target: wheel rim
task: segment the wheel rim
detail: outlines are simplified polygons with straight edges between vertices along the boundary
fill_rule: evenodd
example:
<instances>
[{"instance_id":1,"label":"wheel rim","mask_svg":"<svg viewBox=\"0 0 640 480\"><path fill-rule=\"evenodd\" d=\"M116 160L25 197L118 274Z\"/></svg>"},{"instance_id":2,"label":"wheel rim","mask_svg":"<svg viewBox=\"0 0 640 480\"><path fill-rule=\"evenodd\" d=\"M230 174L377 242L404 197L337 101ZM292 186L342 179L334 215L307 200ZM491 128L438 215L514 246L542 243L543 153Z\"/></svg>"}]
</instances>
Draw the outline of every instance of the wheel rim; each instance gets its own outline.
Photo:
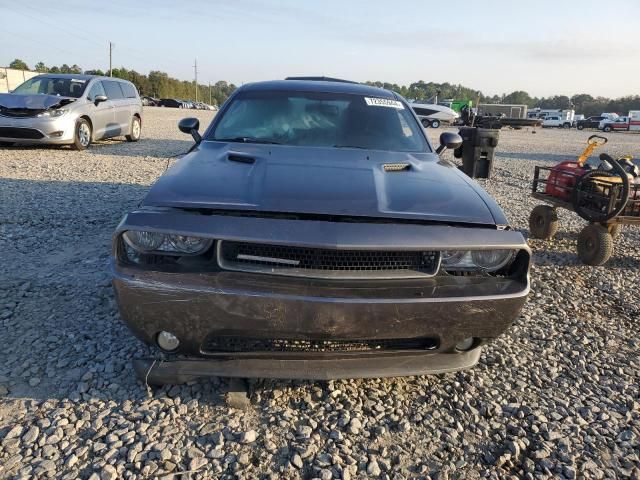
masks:
<instances>
[{"instance_id":1,"label":"wheel rim","mask_svg":"<svg viewBox=\"0 0 640 480\"><path fill-rule=\"evenodd\" d=\"M140 124L139 120L134 120L132 128L132 134L135 139L139 138L140 132Z\"/></svg>"},{"instance_id":2,"label":"wheel rim","mask_svg":"<svg viewBox=\"0 0 640 480\"><path fill-rule=\"evenodd\" d=\"M90 141L90 131L89 127L86 123L82 123L79 128L78 131L78 137L79 141L82 146L88 146L88 145Z\"/></svg>"}]
</instances>

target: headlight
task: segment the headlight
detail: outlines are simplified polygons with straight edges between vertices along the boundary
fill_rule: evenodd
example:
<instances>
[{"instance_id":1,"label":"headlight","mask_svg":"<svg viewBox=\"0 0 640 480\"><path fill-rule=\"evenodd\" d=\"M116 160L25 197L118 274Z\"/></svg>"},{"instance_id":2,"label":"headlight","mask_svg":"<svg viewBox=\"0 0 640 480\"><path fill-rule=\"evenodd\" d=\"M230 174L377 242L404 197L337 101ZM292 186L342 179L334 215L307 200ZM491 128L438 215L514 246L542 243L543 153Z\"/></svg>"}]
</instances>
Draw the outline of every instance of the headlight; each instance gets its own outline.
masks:
<instances>
[{"instance_id":1,"label":"headlight","mask_svg":"<svg viewBox=\"0 0 640 480\"><path fill-rule=\"evenodd\" d=\"M214 240L204 238L170 234L168 235L154 232L130 230L123 233L123 239L129 246L142 253L159 252L157 253L179 254L196 255L208 250Z\"/></svg>"},{"instance_id":2,"label":"headlight","mask_svg":"<svg viewBox=\"0 0 640 480\"><path fill-rule=\"evenodd\" d=\"M150 252L158 249L165 241L165 236L159 233L143 231L135 231L126 231L123 235L124 240L128 245L137 250L143 252Z\"/></svg>"},{"instance_id":3,"label":"headlight","mask_svg":"<svg viewBox=\"0 0 640 480\"><path fill-rule=\"evenodd\" d=\"M513 257L513 250L478 250L476 251L472 251L471 255L474 263L479 267L485 270L492 271L498 270L506 265Z\"/></svg>"},{"instance_id":4,"label":"headlight","mask_svg":"<svg viewBox=\"0 0 640 480\"><path fill-rule=\"evenodd\" d=\"M211 240L203 238L178 235L170 235L168 238L170 244L178 251L193 254L201 252L207 249L211 244Z\"/></svg>"},{"instance_id":5,"label":"headlight","mask_svg":"<svg viewBox=\"0 0 640 480\"><path fill-rule=\"evenodd\" d=\"M443 251L441 255L441 261L442 265L445 270L475 270L496 271L504 267L512 261L515 255L515 250L497 249L495 250L452 251Z\"/></svg>"},{"instance_id":6,"label":"headlight","mask_svg":"<svg viewBox=\"0 0 640 480\"><path fill-rule=\"evenodd\" d=\"M68 110L66 109L56 109L54 110L49 110L41 113L36 116L39 117L47 117L56 118L62 116L68 112Z\"/></svg>"}]
</instances>

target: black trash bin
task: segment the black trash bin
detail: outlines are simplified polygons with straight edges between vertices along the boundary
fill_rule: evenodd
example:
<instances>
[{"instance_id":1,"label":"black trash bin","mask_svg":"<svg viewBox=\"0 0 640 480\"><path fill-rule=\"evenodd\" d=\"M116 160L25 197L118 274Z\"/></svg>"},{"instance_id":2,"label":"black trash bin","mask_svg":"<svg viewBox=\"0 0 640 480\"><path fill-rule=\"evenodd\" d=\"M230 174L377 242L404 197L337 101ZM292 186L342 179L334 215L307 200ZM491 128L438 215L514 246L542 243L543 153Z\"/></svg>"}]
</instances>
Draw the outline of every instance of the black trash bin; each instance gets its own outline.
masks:
<instances>
[{"instance_id":1,"label":"black trash bin","mask_svg":"<svg viewBox=\"0 0 640 480\"><path fill-rule=\"evenodd\" d=\"M473 127L461 127L459 133L463 140L463 145L454 151L454 157L462 159L462 169L466 175L472 178L491 178L494 156L494 150L498 143L499 135L499 130Z\"/></svg>"}]
</instances>

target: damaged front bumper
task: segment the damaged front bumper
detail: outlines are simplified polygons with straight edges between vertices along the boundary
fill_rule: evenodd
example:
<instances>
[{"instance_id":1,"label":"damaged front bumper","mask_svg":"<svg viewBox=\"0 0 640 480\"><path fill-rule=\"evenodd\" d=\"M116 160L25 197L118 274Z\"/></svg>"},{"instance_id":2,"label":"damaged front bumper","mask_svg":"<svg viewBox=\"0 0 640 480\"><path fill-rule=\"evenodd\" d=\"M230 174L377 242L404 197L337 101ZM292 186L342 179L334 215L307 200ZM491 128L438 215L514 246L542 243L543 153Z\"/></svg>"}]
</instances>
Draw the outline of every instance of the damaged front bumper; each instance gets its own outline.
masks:
<instances>
[{"instance_id":1,"label":"damaged front bumper","mask_svg":"<svg viewBox=\"0 0 640 480\"><path fill-rule=\"evenodd\" d=\"M488 230L484 245L520 249L520 269L510 277L437 275L431 278L384 281L334 281L226 271L196 272L165 272L123 264L115 254L112 261L113 283L122 318L136 336L151 345L156 345L158 332L165 331L173 333L180 341L177 357L170 361L155 362L151 359L139 359L134 364L138 374L150 383L178 383L202 376L225 376L314 379L398 376L446 372L471 367L478 361L481 345L504 332L519 314L529 289L528 267L530 252L517 232ZM126 217L115 236L132 227L202 235L218 239L281 243L294 239L307 245L342 247L347 244L364 248L417 248L462 248L478 241L483 229L414 225L359 224L215 216L152 213L140 211ZM469 337L474 340L467 351L458 351L455 346Z\"/></svg>"},{"instance_id":2,"label":"damaged front bumper","mask_svg":"<svg viewBox=\"0 0 640 480\"><path fill-rule=\"evenodd\" d=\"M25 144L69 144L73 142L75 132L76 116L67 113L59 118L36 117L20 118L9 117L0 115L0 141L5 142Z\"/></svg>"}]
</instances>

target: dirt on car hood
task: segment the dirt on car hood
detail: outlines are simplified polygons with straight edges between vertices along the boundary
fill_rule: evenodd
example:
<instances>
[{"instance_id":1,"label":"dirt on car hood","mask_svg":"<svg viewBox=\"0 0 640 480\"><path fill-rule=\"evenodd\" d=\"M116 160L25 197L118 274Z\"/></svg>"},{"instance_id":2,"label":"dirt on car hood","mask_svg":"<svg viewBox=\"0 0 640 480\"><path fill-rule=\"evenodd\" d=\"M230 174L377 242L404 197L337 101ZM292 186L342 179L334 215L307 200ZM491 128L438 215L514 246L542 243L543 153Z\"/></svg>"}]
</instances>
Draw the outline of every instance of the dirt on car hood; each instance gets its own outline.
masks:
<instances>
[{"instance_id":1,"label":"dirt on car hood","mask_svg":"<svg viewBox=\"0 0 640 480\"><path fill-rule=\"evenodd\" d=\"M197 149L180 160L157 181L143 202L143 206L153 206L328 215L401 218L405 219L493 225L506 222L500 209L486 193L467 178L452 164L441 160L434 154L372 151L355 149L312 148L232 143L204 142Z\"/></svg>"}]
</instances>

